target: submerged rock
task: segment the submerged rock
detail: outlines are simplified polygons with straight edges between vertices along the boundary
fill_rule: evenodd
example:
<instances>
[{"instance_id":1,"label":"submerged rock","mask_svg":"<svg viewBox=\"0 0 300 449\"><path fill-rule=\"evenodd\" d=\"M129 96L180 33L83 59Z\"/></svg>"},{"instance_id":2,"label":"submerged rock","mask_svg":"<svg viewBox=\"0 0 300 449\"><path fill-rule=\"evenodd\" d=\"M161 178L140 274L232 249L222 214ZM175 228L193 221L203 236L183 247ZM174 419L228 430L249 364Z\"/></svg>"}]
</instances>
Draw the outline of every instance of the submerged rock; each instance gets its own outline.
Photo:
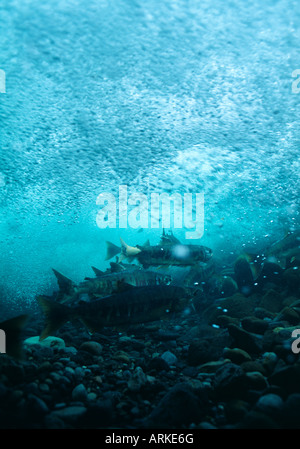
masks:
<instances>
[{"instance_id":1,"label":"submerged rock","mask_svg":"<svg viewBox=\"0 0 300 449\"><path fill-rule=\"evenodd\" d=\"M266 309L267 311L275 313L279 312L282 306L282 301L283 299L280 293L272 289L271 289L266 292L266 293L261 300L258 307Z\"/></svg>"},{"instance_id":2,"label":"submerged rock","mask_svg":"<svg viewBox=\"0 0 300 449\"><path fill-rule=\"evenodd\" d=\"M168 391L150 415L145 421L146 427L163 428L177 428L178 426L187 425L193 423L198 423L205 415L207 408L208 402L205 391L202 389L197 391L197 396L189 385L185 383L181 383L176 385Z\"/></svg>"},{"instance_id":3,"label":"submerged rock","mask_svg":"<svg viewBox=\"0 0 300 449\"><path fill-rule=\"evenodd\" d=\"M103 348L101 344L95 341L88 341L83 343L82 343L79 348L79 350L85 351L93 355L100 355L102 352Z\"/></svg>"},{"instance_id":4,"label":"submerged rock","mask_svg":"<svg viewBox=\"0 0 300 449\"><path fill-rule=\"evenodd\" d=\"M251 356L245 351L239 348L224 348L224 353L223 351L224 357L225 357L230 359L233 363L238 364L238 365L244 363L242 362L250 361L252 360Z\"/></svg>"},{"instance_id":5,"label":"submerged rock","mask_svg":"<svg viewBox=\"0 0 300 449\"><path fill-rule=\"evenodd\" d=\"M51 418L58 418L65 422L69 424L76 424L77 421L84 416L88 409L84 406L69 406L64 408L57 410L51 412Z\"/></svg>"},{"instance_id":6,"label":"submerged rock","mask_svg":"<svg viewBox=\"0 0 300 449\"><path fill-rule=\"evenodd\" d=\"M273 393L269 393L260 397L255 406L256 409L270 416L276 417L280 413L284 403L283 399L278 395Z\"/></svg>"},{"instance_id":7,"label":"submerged rock","mask_svg":"<svg viewBox=\"0 0 300 449\"><path fill-rule=\"evenodd\" d=\"M244 350L249 353L259 353L262 348L262 339L255 334L253 334L231 323L228 328L229 333L234 340L234 344L239 348Z\"/></svg>"},{"instance_id":8,"label":"submerged rock","mask_svg":"<svg viewBox=\"0 0 300 449\"><path fill-rule=\"evenodd\" d=\"M217 371L214 380L214 385L215 391L218 396L223 399L228 398L235 398L242 397L247 390L247 379L245 374L241 367L235 364L231 363L227 363L220 367Z\"/></svg>"},{"instance_id":9,"label":"submerged rock","mask_svg":"<svg viewBox=\"0 0 300 449\"><path fill-rule=\"evenodd\" d=\"M175 365L177 362L177 357L170 351L165 351L161 356L162 359L170 366Z\"/></svg>"},{"instance_id":10,"label":"submerged rock","mask_svg":"<svg viewBox=\"0 0 300 449\"><path fill-rule=\"evenodd\" d=\"M58 337L50 336L41 341L39 340L40 336L35 336L27 338L24 342L23 341L24 346L37 345L49 347L54 348L64 348L65 344L64 340Z\"/></svg>"},{"instance_id":11,"label":"submerged rock","mask_svg":"<svg viewBox=\"0 0 300 449\"><path fill-rule=\"evenodd\" d=\"M79 384L73 389L72 394L72 399L75 401L85 402L87 399L87 391L84 385L82 384L83 383Z\"/></svg>"}]
</instances>

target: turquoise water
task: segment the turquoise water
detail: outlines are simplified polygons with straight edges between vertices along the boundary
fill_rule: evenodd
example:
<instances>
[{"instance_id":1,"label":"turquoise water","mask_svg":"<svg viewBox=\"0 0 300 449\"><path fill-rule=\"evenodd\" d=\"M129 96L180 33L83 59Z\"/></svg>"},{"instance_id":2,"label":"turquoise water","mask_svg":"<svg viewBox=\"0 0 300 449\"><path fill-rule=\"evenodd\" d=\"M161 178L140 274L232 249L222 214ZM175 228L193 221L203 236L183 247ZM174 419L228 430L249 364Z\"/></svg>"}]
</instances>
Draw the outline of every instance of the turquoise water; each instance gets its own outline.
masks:
<instances>
[{"instance_id":1,"label":"turquoise water","mask_svg":"<svg viewBox=\"0 0 300 449\"><path fill-rule=\"evenodd\" d=\"M51 267L55 268L76 281L92 274L91 264L105 270L105 240L118 244L120 236L130 244L142 243L149 238L154 245L159 241L162 229L100 229L95 221L99 210L95 200L102 191L116 194L121 184L136 192L204 193L204 235L193 243L205 244L226 261L245 249L262 248L299 226L299 128L300 96L292 91L293 71L299 69L300 11L297 1L258 1L140 0L92 0L88 3L77 0L4 0L0 6L0 69L6 73L6 93L0 93L0 286L3 299L14 305L33 304L36 294L53 290L56 284ZM174 230L177 237L183 238L185 229Z\"/></svg>"}]
</instances>

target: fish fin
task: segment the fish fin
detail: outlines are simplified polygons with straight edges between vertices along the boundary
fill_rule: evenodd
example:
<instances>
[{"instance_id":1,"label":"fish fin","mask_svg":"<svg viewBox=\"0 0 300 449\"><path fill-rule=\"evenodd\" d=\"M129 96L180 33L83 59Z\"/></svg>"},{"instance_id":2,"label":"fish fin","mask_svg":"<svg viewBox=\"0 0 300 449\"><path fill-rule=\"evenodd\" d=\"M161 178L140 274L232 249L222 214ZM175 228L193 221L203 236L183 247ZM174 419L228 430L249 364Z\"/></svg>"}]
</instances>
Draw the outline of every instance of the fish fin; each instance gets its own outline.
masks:
<instances>
[{"instance_id":1,"label":"fish fin","mask_svg":"<svg viewBox=\"0 0 300 449\"><path fill-rule=\"evenodd\" d=\"M126 256L123 254L121 254L119 258L119 262L121 262L126 259Z\"/></svg>"},{"instance_id":2,"label":"fish fin","mask_svg":"<svg viewBox=\"0 0 300 449\"><path fill-rule=\"evenodd\" d=\"M107 249L106 257L105 260L109 260L110 259L121 252L121 248L112 243L108 241L106 241Z\"/></svg>"},{"instance_id":3,"label":"fish fin","mask_svg":"<svg viewBox=\"0 0 300 449\"><path fill-rule=\"evenodd\" d=\"M87 316L83 317L79 317L79 319L86 327L91 334L93 334L98 331L99 327L95 322L95 318L93 317L91 318Z\"/></svg>"},{"instance_id":4,"label":"fish fin","mask_svg":"<svg viewBox=\"0 0 300 449\"><path fill-rule=\"evenodd\" d=\"M127 257L133 257L140 253L141 251L141 249L127 245L121 237L120 240L122 247L122 254Z\"/></svg>"},{"instance_id":5,"label":"fish fin","mask_svg":"<svg viewBox=\"0 0 300 449\"><path fill-rule=\"evenodd\" d=\"M134 287L135 286L131 284L124 281L124 279L117 281L117 286L114 292L112 293L118 293L133 289Z\"/></svg>"},{"instance_id":6,"label":"fish fin","mask_svg":"<svg viewBox=\"0 0 300 449\"><path fill-rule=\"evenodd\" d=\"M13 357L18 360L22 360L23 356L21 337L21 333L29 317L27 314L23 314L0 323L0 328L4 330L6 338L6 354Z\"/></svg>"},{"instance_id":7,"label":"fish fin","mask_svg":"<svg viewBox=\"0 0 300 449\"><path fill-rule=\"evenodd\" d=\"M150 241L148 238L147 241L141 246L145 247L149 247L150 245Z\"/></svg>"},{"instance_id":8,"label":"fish fin","mask_svg":"<svg viewBox=\"0 0 300 449\"><path fill-rule=\"evenodd\" d=\"M71 309L67 306L52 300L45 296L38 296L37 301L41 307L45 315L46 319L45 326L40 336L39 340L42 341L50 335L57 330L70 319L70 313Z\"/></svg>"},{"instance_id":9,"label":"fish fin","mask_svg":"<svg viewBox=\"0 0 300 449\"><path fill-rule=\"evenodd\" d=\"M70 295L74 292L75 284L74 282L56 270L52 268L53 271L57 279L60 291L68 295Z\"/></svg>"},{"instance_id":10,"label":"fish fin","mask_svg":"<svg viewBox=\"0 0 300 449\"><path fill-rule=\"evenodd\" d=\"M110 262L111 270L112 273L116 273L124 271L124 267L121 266L120 263L112 262Z\"/></svg>"},{"instance_id":11,"label":"fish fin","mask_svg":"<svg viewBox=\"0 0 300 449\"><path fill-rule=\"evenodd\" d=\"M91 267L94 272L98 278L99 277L100 277L104 275L104 272L101 270L93 266Z\"/></svg>"}]
</instances>

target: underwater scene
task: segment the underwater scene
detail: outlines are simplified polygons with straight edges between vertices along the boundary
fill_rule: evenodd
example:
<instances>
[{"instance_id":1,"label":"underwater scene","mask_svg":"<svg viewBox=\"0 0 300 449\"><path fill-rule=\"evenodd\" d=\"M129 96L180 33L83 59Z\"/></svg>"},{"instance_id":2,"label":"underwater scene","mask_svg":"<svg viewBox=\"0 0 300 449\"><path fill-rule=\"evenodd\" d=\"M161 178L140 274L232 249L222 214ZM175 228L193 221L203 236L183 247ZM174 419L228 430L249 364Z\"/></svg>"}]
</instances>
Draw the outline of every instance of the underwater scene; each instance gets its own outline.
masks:
<instances>
[{"instance_id":1,"label":"underwater scene","mask_svg":"<svg viewBox=\"0 0 300 449\"><path fill-rule=\"evenodd\" d=\"M108 443L138 444L133 431L152 430L150 443L192 443L198 429L277 429L300 428L300 207L299 203L300 143L300 10L297 0L238 1L206 0L2 0L0 6L0 429L105 429ZM163 429L171 429L172 442L168 436L155 439Z\"/></svg>"}]
</instances>

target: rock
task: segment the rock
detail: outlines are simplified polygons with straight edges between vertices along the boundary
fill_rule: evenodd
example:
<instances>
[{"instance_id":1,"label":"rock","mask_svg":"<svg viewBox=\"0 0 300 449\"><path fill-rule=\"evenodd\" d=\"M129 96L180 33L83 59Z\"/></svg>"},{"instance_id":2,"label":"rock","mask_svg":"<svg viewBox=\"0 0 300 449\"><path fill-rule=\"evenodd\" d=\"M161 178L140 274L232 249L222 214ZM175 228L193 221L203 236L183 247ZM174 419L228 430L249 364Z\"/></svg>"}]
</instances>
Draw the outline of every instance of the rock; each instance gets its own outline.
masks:
<instances>
[{"instance_id":1,"label":"rock","mask_svg":"<svg viewBox=\"0 0 300 449\"><path fill-rule=\"evenodd\" d=\"M259 319L266 319L270 320L276 317L276 313L275 312L271 312L267 310L264 308L260 307L256 307L254 310L254 316Z\"/></svg>"},{"instance_id":2,"label":"rock","mask_svg":"<svg viewBox=\"0 0 300 449\"><path fill-rule=\"evenodd\" d=\"M262 412L267 415L273 417L279 416L280 413L284 403L283 399L278 395L276 394L271 393L264 395L259 398L255 406L257 410Z\"/></svg>"},{"instance_id":3,"label":"rock","mask_svg":"<svg viewBox=\"0 0 300 449\"><path fill-rule=\"evenodd\" d=\"M211 423L206 421L202 421L198 426L199 429L217 429L217 427L212 424Z\"/></svg>"},{"instance_id":4,"label":"rock","mask_svg":"<svg viewBox=\"0 0 300 449\"><path fill-rule=\"evenodd\" d=\"M175 340L178 338L178 333L176 332L166 330L162 329L158 329L157 336L158 339L162 341Z\"/></svg>"},{"instance_id":5,"label":"rock","mask_svg":"<svg viewBox=\"0 0 300 449\"><path fill-rule=\"evenodd\" d=\"M59 353L62 355L64 355L68 356L73 355L77 353L77 349L75 347L71 346L65 346L67 347L63 347L59 349Z\"/></svg>"},{"instance_id":6,"label":"rock","mask_svg":"<svg viewBox=\"0 0 300 449\"><path fill-rule=\"evenodd\" d=\"M121 350L116 352L112 355L112 359L127 364L131 363L130 362L130 358L126 352Z\"/></svg>"},{"instance_id":7,"label":"rock","mask_svg":"<svg viewBox=\"0 0 300 449\"><path fill-rule=\"evenodd\" d=\"M6 395L7 395L8 391L7 387L3 384L0 381L0 400L3 400Z\"/></svg>"},{"instance_id":8,"label":"rock","mask_svg":"<svg viewBox=\"0 0 300 449\"><path fill-rule=\"evenodd\" d=\"M217 317L224 314L224 309L228 315L233 318L237 318L241 319L247 316L253 315L254 308L256 307L256 296L252 296L247 298L239 292L230 297L218 300L215 305L211 307L204 311L203 315L205 319L207 319L210 324L216 323Z\"/></svg>"},{"instance_id":9,"label":"rock","mask_svg":"<svg viewBox=\"0 0 300 449\"><path fill-rule=\"evenodd\" d=\"M147 377L145 373L143 371L141 367L137 367L134 372L132 378L130 379L129 380L127 384L130 391L137 392L147 383Z\"/></svg>"},{"instance_id":10,"label":"rock","mask_svg":"<svg viewBox=\"0 0 300 449\"><path fill-rule=\"evenodd\" d=\"M168 363L160 357L153 357L148 364L147 368L149 371L154 370L159 372L165 370L165 371L169 371L170 369L170 367Z\"/></svg>"},{"instance_id":11,"label":"rock","mask_svg":"<svg viewBox=\"0 0 300 449\"><path fill-rule=\"evenodd\" d=\"M291 393L287 398L282 407L281 420L282 424L284 428L293 429L299 429L300 403L300 394L298 393Z\"/></svg>"},{"instance_id":12,"label":"rock","mask_svg":"<svg viewBox=\"0 0 300 449\"><path fill-rule=\"evenodd\" d=\"M299 306L299 298L298 298L295 296L288 296L283 300L282 305L283 307L288 306Z\"/></svg>"},{"instance_id":13,"label":"rock","mask_svg":"<svg viewBox=\"0 0 300 449\"><path fill-rule=\"evenodd\" d=\"M37 396L32 394L28 394L26 405L27 410L31 415L36 416L44 415L48 413L48 407L44 401L40 398Z\"/></svg>"},{"instance_id":14,"label":"rock","mask_svg":"<svg viewBox=\"0 0 300 449\"><path fill-rule=\"evenodd\" d=\"M261 272L259 276L256 281L260 286L265 286L269 284L273 284L274 286L282 284L283 280L282 277L284 270L276 263L265 260L261 270Z\"/></svg>"},{"instance_id":15,"label":"rock","mask_svg":"<svg viewBox=\"0 0 300 449\"><path fill-rule=\"evenodd\" d=\"M88 352L88 353L96 356L101 354L103 349L102 345L99 343L95 341L86 341L80 345L79 350Z\"/></svg>"},{"instance_id":16,"label":"rock","mask_svg":"<svg viewBox=\"0 0 300 449\"><path fill-rule=\"evenodd\" d=\"M193 393L191 387L185 383L180 383L171 388L165 395L151 413L145 422L146 427L155 428L179 428L190 424L199 422L205 415L207 410L208 402L204 389L197 391L197 395Z\"/></svg>"},{"instance_id":17,"label":"rock","mask_svg":"<svg viewBox=\"0 0 300 449\"><path fill-rule=\"evenodd\" d=\"M239 348L244 350L249 353L260 353L262 349L262 342L261 338L256 335L244 330L237 326L231 323L228 328L229 334L234 340L235 346Z\"/></svg>"},{"instance_id":18,"label":"rock","mask_svg":"<svg viewBox=\"0 0 300 449\"><path fill-rule=\"evenodd\" d=\"M44 421L45 423L45 427L48 429L65 429L66 427L64 421L60 419L56 416L51 413L47 414Z\"/></svg>"},{"instance_id":19,"label":"rock","mask_svg":"<svg viewBox=\"0 0 300 449\"><path fill-rule=\"evenodd\" d=\"M112 425L115 419L115 414L113 406L112 401L108 399L106 400L98 400L90 404L84 417L84 426L87 428L106 428Z\"/></svg>"},{"instance_id":20,"label":"rock","mask_svg":"<svg viewBox=\"0 0 300 449\"><path fill-rule=\"evenodd\" d=\"M245 374L242 369L238 365L231 363L227 363L220 367L217 371L215 375L214 382L214 386L216 394L220 399L224 399L241 398L247 389L247 379Z\"/></svg>"},{"instance_id":21,"label":"rock","mask_svg":"<svg viewBox=\"0 0 300 449\"><path fill-rule=\"evenodd\" d=\"M238 325L240 324L240 320L238 318L234 318L228 315L219 315L216 319L214 324L215 324L221 327L222 328L228 328L229 324L234 324Z\"/></svg>"},{"instance_id":22,"label":"rock","mask_svg":"<svg viewBox=\"0 0 300 449\"><path fill-rule=\"evenodd\" d=\"M199 371L200 374L205 373L214 373L221 367L225 364L230 362L229 358L224 360L221 360L208 362L205 364L201 365L198 367Z\"/></svg>"},{"instance_id":23,"label":"rock","mask_svg":"<svg viewBox=\"0 0 300 449\"><path fill-rule=\"evenodd\" d=\"M273 371L276 365L278 359L277 355L273 352L266 352L262 355L261 362L262 364L265 369L267 374L270 375Z\"/></svg>"},{"instance_id":24,"label":"rock","mask_svg":"<svg viewBox=\"0 0 300 449\"><path fill-rule=\"evenodd\" d=\"M87 399L87 392L85 386L81 383L74 388L72 392L72 399L75 401L85 402Z\"/></svg>"},{"instance_id":25,"label":"rock","mask_svg":"<svg viewBox=\"0 0 300 449\"><path fill-rule=\"evenodd\" d=\"M27 338L24 342L23 341L24 346L37 345L44 346L52 348L63 348L65 347L65 343L63 339L57 337L51 336L48 337L41 341L39 340L40 336L35 336Z\"/></svg>"},{"instance_id":26,"label":"rock","mask_svg":"<svg viewBox=\"0 0 300 449\"><path fill-rule=\"evenodd\" d=\"M119 338L120 346L121 347L127 347L138 351L142 351L144 349L145 345L145 343L136 339L126 336L122 336Z\"/></svg>"},{"instance_id":27,"label":"rock","mask_svg":"<svg viewBox=\"0 0 300 449\"><path fill-rule=\"evenodd\" d=\"M270 312L276 313L280 311L282 302L282 298L280 294L276 291L272 289L269 289L263 297L260 302L259 307L263 308Z\"/></svg>"},{"instance_id":28,"label":"rock","mask_svg":"<svg viewBox=\"0 0 300 449\"><path fill-rule=\"evenodd\" d=\"M242 420L238 425L237 428L246 429L274 429L278 428L278 424L275 422L268 416L263 413L259 412L260 411L251 410L246 414Z\"/></svg>"},{"instance_id":29,"label":"rock","mask_svg":"<svg viewBox=\"0 0 300 449\"><path fill-rule=\"evenodd\" d=\"M286 321L292 325L296 325L298 324L300 320L300 316L299 315L293 308L287 306L283 308L277 316L276 319L276 321Z\"/></svg>"},{"instance_id":30,"label":"rock","mask_svg":"<svg viewBox=\"0 0 300 449\"><path fill-rule=\"evenodd\" d=\"M75 377L77 381L81 381L85 376L85 371L82 367L78 366L77 366L74 371L75 371Z\"/></svg>"},{"instance_id":31,"label":"rock","mask_svg":"<svg viewBox=\"0 0 300 449\"><path fill-rule=\"evenodd\" d=\"M259 372L265 376L267 374L265 369L263 365L257 360L253 360L251 361L247 361L243 363L240 365L244 372L252 372L256 371Z\"/></svg>"},{"instance_id":32,"label":"rock","mask_svg":"<svg viewBox=\"0 0 300 449\"><path fill-rule=\"evenodd\" d=\"M289 394L296 393L300 393L300 381L299 383L300 375L300 364L290 365L275 371L273 373L269 378L270 384L275 385L281 387L283 391L287 392Z\"/></svg>"},{"instance_id":33,"label":"rock","mask_svg":"<svg viewBox=\"0 0 300 449\"><path fill-rule=\"evenodd\" d=\"M55 417L60 419L65 422L69 424L76 424L76 422L86 414L87 410L87 408L83 406L79 406L75 405L77 406L70 406L57 410L54 411L50 414L52 418Z\"/></svg>"},{"instance_id":34,"label":"rock","mask_svg":"<svg viewBox=\"0 0 300 449\"><path fill-rule=\"evenodd\" d=\"M19 363L17 363L14 359L9 357L4 354L1 354L1 364L0 366L1 374L5 376L9 379L9 382L15 384L23 381L25 374L25 370L23 366Z\"/></svg>"},{"instance_id":35,"label":"rock","mask_svg":"<svg viewBox=\"0 0 300 449\"><path fill-rule=\"evenodd\" d=\"M227 418L228 418L230 422L237 422L241 420L249 410L249 404L245 401L238 399L234 399L229 401L225 404L225 414Z\"/></svg>"},{"instance_id":36,"label":"rock","mask_svg":"<svg viewBox=\"0 0 300 449\"><path fill-rule=\"evenodd\" d=\"M217 360L222 356L223 348L224 341L217 338L211 337L213 338L208 338L198 339L192 342L189 347L188 351L187 360L188 364L192 366L196 366L202 364L215 360Z\"/></svg>"},{"instance_id":37,"label":"rock","mask_svg":"<svg viewBox=\"0 0 300 449\"><path fill-rule=\"evenodd\" d=\"M223 354L224 356L225 357L229 359L234 363L239 365L240 364L247 361L251 361L252 359L250 355L245 351L239 348L224 348Z\"/></svg>"},{"instance_id":38,"label":"rock","mask_svg":"<svg viewBox=\"0 0 300 449\"><path fill-rule=\"evenodd\" d=\"M39 367L38 366L38 370L41 374L43 372L48 372L52 370L52 364L48 361L44 361L46 362L41 363Z\"/></svg>"},{"instance_id":39,"label":"rock","mask_svg":"<svg viewBox=\"0 0 300 449\"><path fill-rule=\"evenodd\" d=\"M241 320L241 324L243 329L252 333L259 334L264 334L265 332L268 328L268 321L264 320L254 317L247 317Z\"/></svg>"},{"instance_id":40,"label":"rock","mask_svg":"<svg viewBox=\"0 0 300 449\"><path fill-rule=\"evenodd\" d=\"M40 383L39 386L39 390L43 393L49 393L50 389L49 385L46 383Z\"/></svg>"},{"instance_id":41,"label":"rock","mask_svg":"<svg viewBox=\"0 0 300 449\"><path fill-rule=\"evenodd\" d=\"M284 271L283 277L288 287L288 291L293 294L295 294L299 293L300 289L300 268L298 267L293 267L288 269Z\"/></svg>"},{"instance_id":42,"label":"rock","mask_svg":"<svg viewBox=\"0 0 300 449\"><path fill-rule=\"evenodd\" d=\"M261 372L255 371L251 371L253 372L248 372L246 373L246 377L249 389L258 390L264 390L268 385L266 378L265 378Z\"/></svg>"},{"instance_id":43,"label":"rock","mask_svg":"<svg viewBox=\"0 0 300 449\"><path fill-rule=\"evenodd\" d=\"M163 359L169 366L176 365L177 361L177 357L170 351L166 351L161 355L161 359Z\"/></svg>"}]
</instances>

